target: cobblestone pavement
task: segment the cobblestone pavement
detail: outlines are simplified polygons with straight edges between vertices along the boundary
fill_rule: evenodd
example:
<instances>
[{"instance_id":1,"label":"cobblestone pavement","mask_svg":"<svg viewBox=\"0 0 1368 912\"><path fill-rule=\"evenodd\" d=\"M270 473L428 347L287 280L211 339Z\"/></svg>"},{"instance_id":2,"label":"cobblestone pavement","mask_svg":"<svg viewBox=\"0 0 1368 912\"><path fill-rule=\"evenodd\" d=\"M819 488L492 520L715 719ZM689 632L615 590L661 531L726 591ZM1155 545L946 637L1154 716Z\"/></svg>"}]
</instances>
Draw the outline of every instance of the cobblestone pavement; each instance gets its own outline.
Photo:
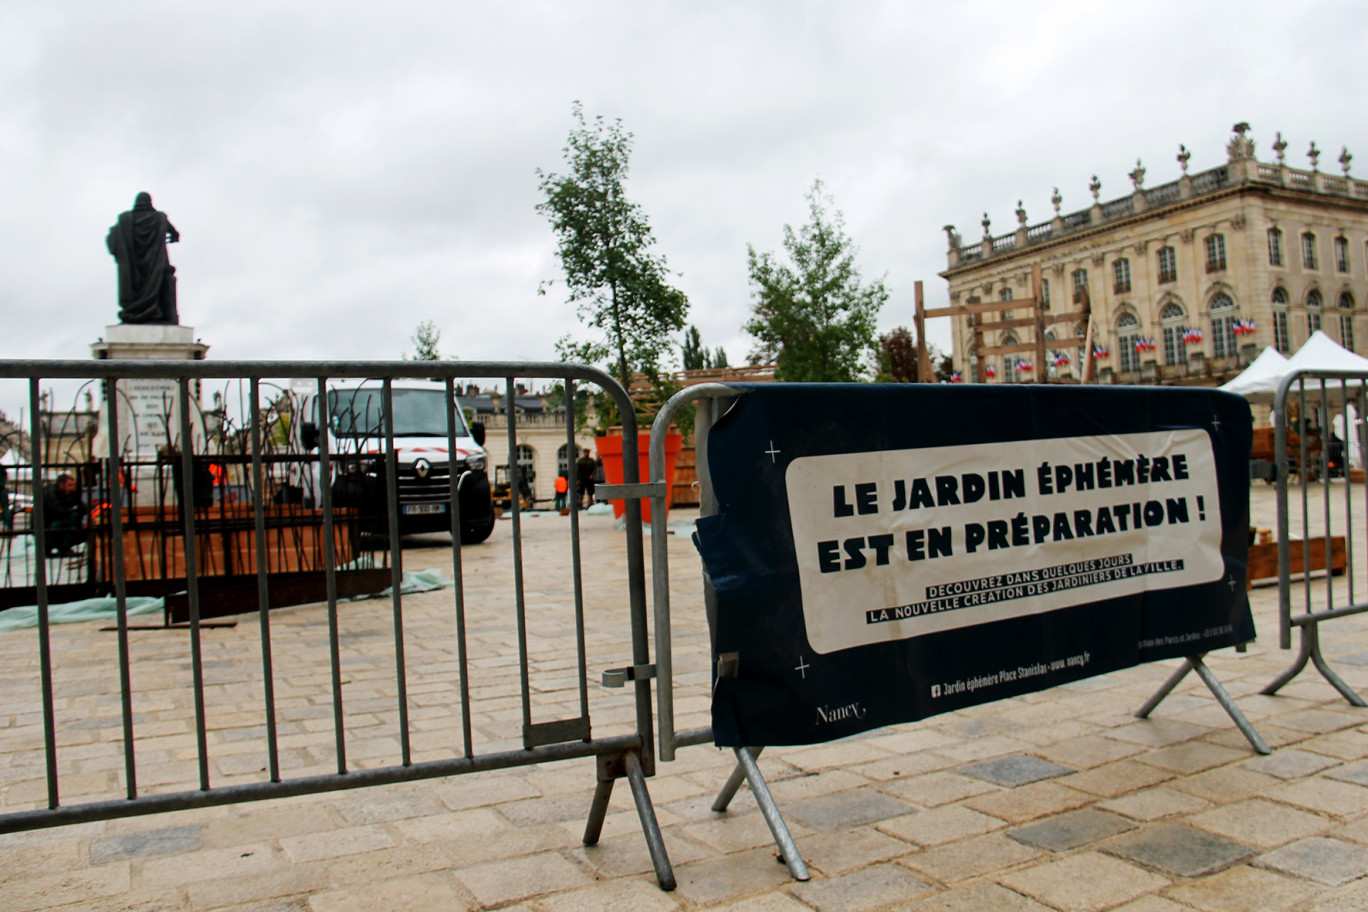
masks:
<instances>
[{"instance_id":1,"label":"cobblestone pavement","mask_svg":"<svg viewBox=\"0 0 1368 912\"><path fill-rule=\"evenodd\" d=\"M1260 638L1243 654L1227 649L1207 662L1275 751L1259 757L1193 675L1145 721L1132 714L1179 663L1158 663L820 746L769 749L760 762L813 875L807 884L791 881L754 803L743 789L726 815L708 809L732 762L710 745L685 748L648 783L680 885L672 894L657 890L628 788L616 789L599 846L579 844L595 778L592 760L575 760L465 776L0 836L0 909L246 910L672 910L1101 910L1132 912L1368 910L1368 711L1350 706L1313 672L1304 673L1275 697L1257 693L1292 660L1277 644L1275 589L1251 593ZM115 635L80 623L53 631L64 800L119 798L123 791ZM517 748L522 719L509 523L501 523L489 544L464 549L472 697L471 730L477 751ZM536 722L571 714L578 699L566 518L544 513L524 518L530 685ZM197 787L187 633L145 629L132 637L139 787L154 792ZM282 770L286 776L335 770L326 609L306 606L271 613ZM236 627L203 631L210 768L215 786L266 778L258 621L248 615ZM339 616L348 762L353 769L399 762L391 605L380 599L343 605ZM463 723L457 702L451 589L403 600L413 759L459 757ZM603 517L583 517L589 692L596 737L631 731L630 692L597 686L601 669L629 664L623 536ZM35 631L0 633L0 811L37 807L44 801ZM670 537L680 728L707 724L707 646L697 560L685 533ZM1368 693L1368 619L1353 616L1325 626L1325 652L1350 684ZM451 568L451 551L437 540L405 548L405 567ZM1253 496L1256 526L1273 527L1273 490L1258 484Z\"/></svg>"}]
</instances>

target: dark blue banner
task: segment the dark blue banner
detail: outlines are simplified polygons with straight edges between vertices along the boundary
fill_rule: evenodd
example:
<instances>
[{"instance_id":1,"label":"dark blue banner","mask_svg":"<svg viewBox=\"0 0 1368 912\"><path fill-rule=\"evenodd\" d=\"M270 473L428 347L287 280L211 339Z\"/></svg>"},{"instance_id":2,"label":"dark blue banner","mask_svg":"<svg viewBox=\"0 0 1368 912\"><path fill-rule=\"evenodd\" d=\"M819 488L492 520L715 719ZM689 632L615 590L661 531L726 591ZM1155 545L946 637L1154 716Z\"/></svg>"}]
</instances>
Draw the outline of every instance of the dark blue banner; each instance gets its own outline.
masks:
<instances>
[{"instance_id":1,"label":"dark blue banner","mask_svg":"<svg viewBox=\"0 0 1368 912\"><path fill-rule=\"evenodd\" d=\"M1158 659L1192 655L1254 638L1245 590L1251 414L1243 398L1211 389L1066 387L1060 386L750 384L712 429L706 455L720 514L700 519L695 539L717 596L713 725L720 746L754 746L819 742L1052 686Z\"/></svg>"}]
</instances>

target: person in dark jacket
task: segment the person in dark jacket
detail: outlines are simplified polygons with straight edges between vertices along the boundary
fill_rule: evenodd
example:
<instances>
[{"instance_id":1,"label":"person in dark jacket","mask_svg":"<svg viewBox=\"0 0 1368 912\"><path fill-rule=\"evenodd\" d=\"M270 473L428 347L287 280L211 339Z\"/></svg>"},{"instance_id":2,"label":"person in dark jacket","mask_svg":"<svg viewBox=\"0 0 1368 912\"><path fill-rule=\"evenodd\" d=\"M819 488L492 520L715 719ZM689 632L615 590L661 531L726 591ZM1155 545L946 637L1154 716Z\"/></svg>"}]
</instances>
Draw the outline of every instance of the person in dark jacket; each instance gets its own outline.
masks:
<instances>
[{"instance_id":1,"label":"person in dark jacket","mask_svg":"<svg viewBox=\"0 0 1368 912\"><path fill-rule=\"evenodd\" d=\"M82 527L87 510L78 493L75 479L70 474L62 473L55 481L44 488L43 499L44 519L46 535L46 548L48 556L71 556L75 554L74 548L85 541L85 531Z\"/></svg>"}]
</instances>

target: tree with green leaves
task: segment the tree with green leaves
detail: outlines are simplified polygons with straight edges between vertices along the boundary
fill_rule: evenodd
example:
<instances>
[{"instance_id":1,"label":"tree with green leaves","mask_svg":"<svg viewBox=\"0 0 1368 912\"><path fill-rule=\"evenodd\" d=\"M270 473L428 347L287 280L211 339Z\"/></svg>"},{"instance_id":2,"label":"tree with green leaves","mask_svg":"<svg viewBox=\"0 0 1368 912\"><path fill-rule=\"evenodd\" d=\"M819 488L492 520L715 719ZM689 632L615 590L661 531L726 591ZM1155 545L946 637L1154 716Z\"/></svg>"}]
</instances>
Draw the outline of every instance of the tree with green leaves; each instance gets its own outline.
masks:
<instances>
[{"instance_id":1,"label":"tree with green leaves","mask_svg":"<svg viewBox=\"0 0 1368 912\"><path fill-rule=\"evenodd\" d=\"M438 346L440 339L440 332L431 320L424 320L417 325L415 333L410 340L414 346L414 353L411 360L428 361L442 360L438 350ZM405 354L403 359L410 360L409 355Z\"/></svg>"},{"instance_id":2,"label":"tree with green leaves","mask_svg":"<svg viewBox=\"0 0 1368 912\"><path fill-rule=\"evenodd\" d=\"M714 351L712 355L711 367L717 369L723 369L729 367L727 356L724 348L719 345Z\"/></svg>"},{"instance_id":3,"label":"tree with green leaves","mask_svg":"<svg viewBox=\"0 0 1368 912\"><path fill-rule=\"evenodd\" d=\"M681 361L683 370L687 371L704 369L710 366L711 355L702 345L701 336L696 326L690 325L685 334L681 350Z\"/></svg>"},{"instance_id":4,"label":"tree with green leaves","mask_svg":"<svg viewBox=\"0 0 1368 912\"><path fill-rule=\"evenodd\" d=\"M842 213L829 211L834 202L817 179L807 195L811 220L796 232L785 224L783 245L792 264L779 262L770 251L760 255L748 244L748 267L753 300L752 315L743 328L757 340L750 356L752 363L776 363L776 379L791 381L850 382L858 379L865 356L874 346L877 314L889 295L882 278L864 285L854 262L856 248L845 232Z\"/></svg>"},{"instance_id":5,"label":"tree with green leaves","mask_svg":"<svg viewBox=\"0 0 1368 912\"><path fill-rule=\"evenodd\" d=\"M622 186L628 174L632 134L624 130L620 120L608 122L601 115L588 124L578 101L572 108L576 124L563 151L568 171L564 174L537 172L543 197L537 208L550 222L559 242L557 249L570 297L582 322L597 332L597 338L579 342L564 336L556 345L563 358L594 363L606 362L625 388L629 386L632 373L639 370L657 384L661 357L674 346L673 335L683 329L688 309L688 297L669 283L665 257L653 251L654 237L640 205L628 199Z\"/></svg>"}]
</instances>

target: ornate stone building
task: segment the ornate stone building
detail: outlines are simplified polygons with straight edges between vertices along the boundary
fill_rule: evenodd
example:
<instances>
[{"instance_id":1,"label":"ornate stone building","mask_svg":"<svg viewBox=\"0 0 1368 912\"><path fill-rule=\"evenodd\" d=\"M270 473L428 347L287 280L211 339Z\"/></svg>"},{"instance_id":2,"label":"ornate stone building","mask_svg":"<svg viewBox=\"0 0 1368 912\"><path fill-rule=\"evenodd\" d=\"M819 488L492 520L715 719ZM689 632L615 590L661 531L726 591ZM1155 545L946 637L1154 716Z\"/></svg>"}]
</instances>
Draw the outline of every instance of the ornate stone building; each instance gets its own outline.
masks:
<instances>
[{"instance_id":1,"label":"ornate stone building","mask_svg":"<svg viewBox=\"0 0 1368 912\"><path fill-rule=\"evenodd\" d=\"M994 237L985 213L982 241L966 245L949 225L948 268L940 275L948 281L952 311L969 304L1025 299L1018 313L960 313L954 317L954 361L968 381L1017 382L1082 377L1089 320L1098 383L1218 384L1235 375L1267 345L1289 354L1320 328L1350 350L1368 351L1368 182L1349 177L1351 156L1346 149L1338 156L1342 177L1319 171L1321 152L1311 143L1308 171L1287 166L1281 133L1273 144L1275 163L1258 161L1247 123L1236 124L1224 165L1189 175L1189 150L1179 145L1179 179L1146 189L1144 167L1137 161L1130 194L1102 203L1097 177L1089 184L1094 203L1087 209L1063 215L1058 188L1053 194L1054 218L1032 226L1019 202L1016 231ZM1042 268L1041 306L1047 319L1038 322L1019 318L1031 316L1031 270ZM1046 365L1022 354L1040 325L1046 326ZM1078 312L1078 320L1051 324L1062 312ZM983 358L975 348L976 336L983 341Z\"/></svg>"}]
</instances>

